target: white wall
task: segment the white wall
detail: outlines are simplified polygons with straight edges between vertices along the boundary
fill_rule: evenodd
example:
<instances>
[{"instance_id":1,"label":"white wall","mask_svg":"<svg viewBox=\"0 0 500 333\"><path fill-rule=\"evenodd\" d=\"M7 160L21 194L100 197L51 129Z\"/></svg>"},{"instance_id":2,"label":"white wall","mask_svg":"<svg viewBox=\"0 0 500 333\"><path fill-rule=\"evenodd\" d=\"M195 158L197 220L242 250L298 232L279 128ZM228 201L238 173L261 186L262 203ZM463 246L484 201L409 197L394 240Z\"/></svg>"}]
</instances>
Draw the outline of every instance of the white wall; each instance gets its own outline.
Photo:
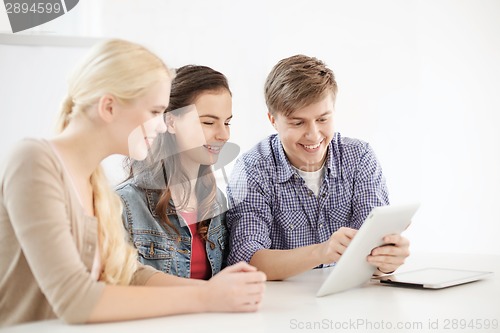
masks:
<instances>
[{"instance_id":1,"label":"white wall","mask_svg":"<svg viewBox=\"0 0 500 333\"><path fill-rule=\"evenodd\" d=\"M193 62L210 66L228 75L234 96L232 140L246 150L273 131L267 120L263 94L263 83L268 72L279 59L301 52L322 59L335 71L340 90L337 101L336 128L345 136L352 136L371 142L386 172L392 203L420 200L422 206L406 236L412 240L412 251L500 253L500 220L497 205L500 201L500 130L500 100L497 95L500 85L500 2L493 0L382 1L294 0L237 2L228 0L203 1L127 0L86 0L66 15L43 26L37 30L100 37L120 37L140 42L159 53L172 68ZM0 45L0 91L1 95L0 128L0 160L14 141L24 136L46 136L65 90L65 77L85 49ZM117 158L107 162L108 169L119 170ZM2 12L0 21L6 17Z\"/></svg>"}]
</instances>

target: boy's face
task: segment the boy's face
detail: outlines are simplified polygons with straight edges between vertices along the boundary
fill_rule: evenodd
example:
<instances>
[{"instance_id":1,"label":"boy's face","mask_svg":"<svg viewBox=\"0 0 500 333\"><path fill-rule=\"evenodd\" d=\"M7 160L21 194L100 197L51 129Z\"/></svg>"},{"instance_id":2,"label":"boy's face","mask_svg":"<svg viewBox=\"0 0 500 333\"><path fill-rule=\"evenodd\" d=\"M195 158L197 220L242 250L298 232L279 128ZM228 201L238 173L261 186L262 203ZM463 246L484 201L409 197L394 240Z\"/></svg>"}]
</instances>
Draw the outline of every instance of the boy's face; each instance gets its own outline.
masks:
<instances>
[{"instance_id":1,"label":"boy's face","mask_svg":"<svg viewBox=\"0 0 500 333\"><path fill-rule=\"evenodd\" d=\"M318 102L297 110L287 117L278 113L275 116L268 114L269 119L277 131L283 146L286 155L293 166L304 171L316 171L321 168L325 160L328 146L334 135L333 117L334 103L332 95L328 94L327 96Z\"/></svg>"}]
</instances>

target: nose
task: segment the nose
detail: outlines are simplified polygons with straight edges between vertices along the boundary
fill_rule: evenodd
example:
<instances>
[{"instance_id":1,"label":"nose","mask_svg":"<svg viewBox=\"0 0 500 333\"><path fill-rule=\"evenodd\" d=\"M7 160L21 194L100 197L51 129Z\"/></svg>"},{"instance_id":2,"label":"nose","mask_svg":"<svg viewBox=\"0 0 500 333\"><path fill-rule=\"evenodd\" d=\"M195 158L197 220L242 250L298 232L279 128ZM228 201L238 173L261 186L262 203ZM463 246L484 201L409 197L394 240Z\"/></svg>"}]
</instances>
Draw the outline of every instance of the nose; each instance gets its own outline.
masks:
<instances>
[{"instance_id":1,"label":"nose","mask_svg":"<svg viewBox=\"0 0 500 333\"><path fill-rule=\"evenodd\" d=\"M309 124L308 124L306 128L306 131L304 136L308 139L312 141L315 141L318 137L319 139L319 129L317 124L315 123L317 122L313 122Z\"/></svg>"},{"instance_id":2,"label":"nose","mask_svg":"<svg viewBox=\"0 0 500 333\"><path fill-rule=\"evenodd\" d=\"M230 136L230 131L229 126L227 126L224 124L222 124L222 125L218 127L216 134L216 140L221 141L225 141L229 140Z\"/></svg>"}]
</instances>

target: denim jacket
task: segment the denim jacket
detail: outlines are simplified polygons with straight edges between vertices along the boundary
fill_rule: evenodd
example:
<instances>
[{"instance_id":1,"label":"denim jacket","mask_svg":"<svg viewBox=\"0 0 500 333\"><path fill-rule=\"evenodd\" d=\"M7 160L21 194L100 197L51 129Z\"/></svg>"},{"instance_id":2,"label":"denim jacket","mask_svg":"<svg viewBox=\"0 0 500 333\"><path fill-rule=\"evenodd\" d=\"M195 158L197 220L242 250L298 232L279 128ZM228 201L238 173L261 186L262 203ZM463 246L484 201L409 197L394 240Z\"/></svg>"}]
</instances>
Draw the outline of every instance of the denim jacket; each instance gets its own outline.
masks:
<instances>
[{"instance_id":1,"label":"denim jacket","mask_svg":"<svg viewBox=\"0 0 500 333\"><path fill-rule=\"evenodd\" d=\"M122 218L130 237L130 240L138 250L138 257L140 262L172 275L189 278L191 261L191 234L189 228L183 218L174 213L168 215L170 221L179 232L180 236L162 223L160 217L154 212L160 196L160 191L141 188L129 180L115 188L121 198L124 206ZM222 192L218 190L217 197L216 212L210 222L207 235L212 244L206 241L206 251L213 275L217 274L225 265L227 255L228 233L225 221L226 202Z\"/></svg>"}]
</instances>

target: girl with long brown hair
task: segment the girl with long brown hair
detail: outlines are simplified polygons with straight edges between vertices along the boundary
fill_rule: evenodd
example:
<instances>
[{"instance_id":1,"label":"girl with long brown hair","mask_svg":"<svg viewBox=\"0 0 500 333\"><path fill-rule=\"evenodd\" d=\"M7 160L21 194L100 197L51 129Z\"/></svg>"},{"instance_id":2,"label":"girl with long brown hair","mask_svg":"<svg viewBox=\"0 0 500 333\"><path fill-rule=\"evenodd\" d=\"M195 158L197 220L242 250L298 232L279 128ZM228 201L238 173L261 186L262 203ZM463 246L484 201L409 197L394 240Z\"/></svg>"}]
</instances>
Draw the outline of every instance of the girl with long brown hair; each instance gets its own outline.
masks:
<instances>
[{"instance_id":1,"label":"girl with long brown hair","mask_svg":"<svg viewBox=\"0 0 500 333\"><path fill-rule=\"evenodd\" d=\"M218 159L226 142L229 138L229 127L232 116L232 97L226 77L219 72L205 66L188 65L178 69L171 88L170 103L166 111L167 132L161 134L153 146L148 158L141 161L129 160L129 179L116 189L124 203L123 219L131 241L138 250L140 261L170 274L189 278L208 279L218 273L224 265L227 249L228 234L225 223L226 202L223 194L216 186L212 166Z\"/></svg>"}]
</instances>

